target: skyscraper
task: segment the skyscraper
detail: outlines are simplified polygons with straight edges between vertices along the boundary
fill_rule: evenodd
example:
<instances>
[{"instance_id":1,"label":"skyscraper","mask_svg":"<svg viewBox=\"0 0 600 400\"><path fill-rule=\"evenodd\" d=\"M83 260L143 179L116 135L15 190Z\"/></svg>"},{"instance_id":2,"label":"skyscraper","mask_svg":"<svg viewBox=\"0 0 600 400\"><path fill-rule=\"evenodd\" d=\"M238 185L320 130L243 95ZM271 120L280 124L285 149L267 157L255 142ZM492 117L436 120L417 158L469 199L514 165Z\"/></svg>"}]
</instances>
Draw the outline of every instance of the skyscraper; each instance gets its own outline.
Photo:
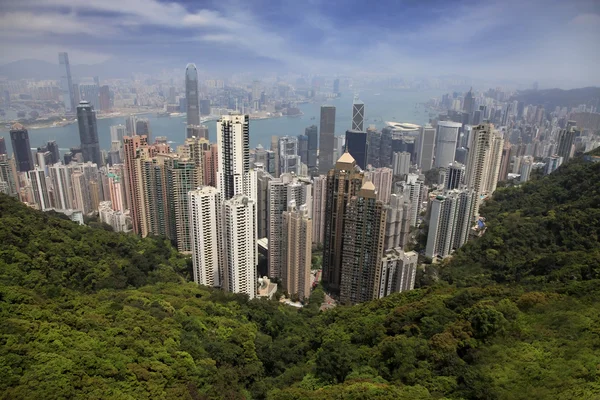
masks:
<instances>
[{"instance_id":1,"label":"skyscraper","mask_svg":"<svg viewBox=\"0 0 600 400\"><path fill-rule=\"evenodd\" d=\"M463 104L463 110L470 115L473 113L475 106L475 101L472 92L472 88L465 94Z\"/></svg>"},{"instance_id":2,"label":"skyscraper","mask_svg":"<svg viewBox=\"0 0 600 400\"><path fill-rule=\"evenodd\" d=\"M316 125L312 125L305 129L305 134L308 138L308 152L307 165L309 170L314 170L317 166L317 153L319 144L318 133L318 129Z\"/></svg>"},{"instance_id":3,"label":"skyscraper","mask_svg":"<svg viewBox=\"0 0 600 400\"><path fill-rule=\"evenodd\" d=\"M51 165L60 161L60 154L58 144L54 141L48 141L46 146L48 151L51 155L50 162Z\"/></svg>"},{"instance_id":4,"label":"skyscraper","mask_svg":"<svg viewBox=\"0 0 600 400\"><path fill-rule=\"evenodd\" d=\"M574 141L577 132L573 126L570 126L565 129L563 129L559 132L558 139L558 146L556 154L563 158L563 162L565 162L571 158Z\"/></svg>"},{"instance_id":5,"label":"skyscraper","mask_svg":"<svg viewBox=\"0 0 600 400\"><path fill-rule=\"evenodd\" d=\"M256 249L256 204L251 198L242 194L235 194L232 198L225 200L223 204L222 224L223 234L222 265L224 290L235 293L246 293L252 300L256 295L257 278L256 269L257 258Z\"/></svg>"},{"instance_id":6,"label":"skyscraper","mask_svg":"<svg viewBox=\"0 0 600 400\"><path fill-rule=\"evenodd\" d=\"M401 292L414 289L417 267L418 254L414 251L406 252L398 248L387 250L382 258L382 262L379 281L379 290L378 297L381 298L396 292Z\"/></svg>"},{"instance_id":7,"label":"skyscraper","mask_svg":"<svg viewBox=\"0 0 600 400\"><path fill-rule=\"evenodd\" d=\"M431 210L431 214L425 254L430 258L439 257L443 258L449 255L454 250L459 248L468 240L469 232L471 225L471 212L473 203L477 194L470 189L449 191L443 196L438 196L432 201Z\"/></svg>"},{"instance_id":8,"label":"skyscraper","mask_svg":"<svg viewBox=\"0 0 600 400\"><path fill-rule=\"evenodd\" d=\"M48 189L46 183L46 175L44 170L36 169L28 172L30 180L35 202L38 206L41 211L45 210L51 207Z\"/></svg>"},{"instance_id":9,"label":"skyscraper","mask_svg":"<svg viewBox=\"0 0 600 400\"><path fill-rule=\"evenodd\" d=\"M5 144L5 139L4 137L0 137L0 155L7 154L6 143Z\"/></svg>"},{"instance_id":10,"label":"skyscraper","mask_svg":"<svg viewBox=\"0 0 600 400\"><path fill-rule=\"evenodd\" d=\"M203 159L203 184L209 186L217 187L217 180L218 158L218 145L214 143L210 144L210 148L204 152Z\"/></svg>"},{"instance_id":11,"label":"skyscraper","mask_svg":"<svg viewBox=\"0 0 600 400\"><path fill-rule=\"evenodd\" d=\"M305 135L299 135L297 136L298 146L298 155L300 158L300 160L303 164L307 165L308 159L308 137Z\"/></svg>"},{"instance_id":12,"label":"skyscraper","mask_svg":"<svg viewBox=\"0 0 600 400\"><path fill-rule=\"evenodd\" d=\"M238 194L244 194L249 197L253 198L252 187L252 178L250 170L249 145L249 115L231 114L221 117L217 122L218 166L217 172L218 180L217 182L218 188L223 200L227 200Z\"/></svg>"},{"instance_id":13,"label":"skyscraper","mask_svg":"<svg viewBox=\"0 0 600 400\"><path fill-rule=\"evenodd\" d=\"M448 166L446 170L444 184L444 189L446 190L459 189L463 183L465 174L465 167L462 163L454 162Z\"/></svg>"},{"instance_id":14,"label":"skyscraper","mask_svg":"<svg viewBox=\"0 0 600 400\"><path fill-rule=\"evenodd\" d=\"M216 188L208 186L203 186L188 193L191 243L192 243L193 278L196 283L209 286L218 287L222 285L222 279L220 271L222 242L221 217L222 210L220 202L220 196Z\"/></svg>"},{"instance_id":15,"label":"skyscraper","mask_svg":"<svg viewBox=\"0 0 600 400\"><path fill-rule=\"evenodd\" d=\"M79 84L80 97L81 101L86 101L91 104L94 110L100 110L99 91L99 87L95 84Z\"/></svg>"},{"instance_id":16,"label":"skyscraper","mask_svg":"<svg viewBox=\"0 0 600 400\"><path fill-rule=\"evenodd\" d=\"M73 198L74 202L73 208L83 212L83 214L89 214L92 210L92 205L89 186L89 183L85 176L84 172L73 172L71 178L73 194Z\"/></svg>"},{"instance_id":17,"label":"skyscraper","mask_svg":"<svg viewBox=\"0 0 600 400\"><path fill-rule=\"evenodd\" d=\"M286 211L283 212L283 259L285 260L282 271L282 281L284 288L292 296L297 295L299 299L304 299L310 297L311 277L312 245L312 221L309 215L309 211L306 204L302 205L298 208L295 201L292 200L289 204Z\"/></svg>"},{"instance_id":18,"label":"skyscraper","mask_svg":"<svg viewBox=\"0 0 600 400\"><path fill-rule=\"evenodd\" d=\"M347 130L345 137L345 151L349 152L356 162L357 166L364 170L367 166L368 161L367 158L368 151L367 144L367 133L359 130Z\"/></svg>"},{"instance_id":19,"label":"skyscraper","mask_svg":"<svg viewBox=\"0 0 600 400\"><path fill-rule=\"evenodd\" d=\"M17 170L15 160L10 158L5 154L0 154L0 182L5 182L5 188L4 193L11 196L16 196L18 191L18 186L17 188L18 181Z\"/></svg>"},{"instance_id":20,"label":"skyscraper","mask_svg":"<svg viewBox=\"0 0 600 400\"><path fill-rule=\"evenodd\" d=\"M388 203L391 195L392 188L393 174L394 176L393 170L389 168L383 167L384 168L368 169L364 174L366 179L370 180L374 185L376 189L377 199L384 203Z\"/></svg>"},{"instance_id":21,"label":"skyscraper","mask_svg":"<svg viewBox=\"0 0 600 400\"><path fill-rule=\"evenodd\" d=\"M502 155L503 143L503 139L495 129L492 124L483 124L473 128L466 170L465 180L466 186L477 194L477 198L473 205L472 218L478 214L481 197L485 195L491 195L495 190L497 185Z\"/></svg>"},{"instance_id":22,"label":"skyscraper","mask_svg":"<svg viewBox=\"0 0 600 400\"><path fill-rule=\"evenodd\" d=\"M60 83L61 87L61 93L65 107L66 113L74 112L76 104L75 99L73 93L73 86L68 55L65 51L58 54L60 67L61 71Z\"/></svg>"},{"instance_id":23,"label":"skyscraper","mask_svg":"<svg viewBox=\"0 0 600 400\"><path fill-rule=\"evenodd\" d=\"M137 154L140 148L147 145L146 136L126 136L124 139L124 156L125 166L126 186L125 184L127 201L132 221L132 229L135 234L142 234L142 208L141 210L142 194L140 189L141 179L141 174L137 172L136 163Z\"/></svg>"},{"instance_id":24,"label":"skyscraper","mask_svg":"<svg viewBox=\"0 0 600 400\"><path fill-rule=\"evenodd\" d=\"M269 218L268 220L269 206L269 182L274 178L269 173L262 168L257 167L256 175L257 173L257 238L261 239L264 238L268 238L268 226Z\"/></svg>"},{"instance_id":25,"label":"skyscraper","mask_svg":"<svg viewBox=\"0 0 600 400\"><path fill-rule=\"evenodd\" d=\"M436 129L429 124L428 124L423 127L421 127L420 132L419 146L417 158L417 162L423 172L429 171L432 167L433 163L435 146L436 138Z\"/></svg>"},{"instance_id":26,"label":"skyscraper","mask_svg":"<svg viewBox=\"0 0 600 400\"><path fill-rule=\"evenodd\" d=\"M10 133L13 151L17 172L27 172L34 169L34 165L29 138L28 132L23 125L16 123L11 128Z\"/></svg>"},{"instance_id":27,"label":"skyscraper","mask_svg":"<svg viewBox=\"0 0 600 400\"><path fill-rule=\"evenodd\" d=\"M387 215L386 218L386 225L384 247L385 249L404 248L408 242L410 229L411 208L411 204L405 199L403 195L391 194L389 204L385 206Z\"/></svg>"},{"instance_id":28,"label":"skyscraper","mask_svg":"<svg viewBox=\"0 0 600 400\"><path fill-rule=\"evenodd\" d=\"M407 199L410 202L411 206L410 226L418 226L419 222L419 215L421 211L423 198L425 197L427 188L422 180L418 179L418 175L414 174L408 174L405 182L401 182L401 186L403 189L402 193Z\"/></svg>"},{"instance_id":29,"label":"skyscraper","mask_svg":"<svg viewBox=\"0 0 600 400\"><path fill-rule=\"evenodd\" d=\"M279 151L279 156L280 174L289 173L293 173L297 175L300 175L301 160L298 154L298 137L284 136L279 138L279 143L278 147Z\"/></svg>"},{"instance_id":30,"label":"skyscraper","mask_svg":"<svg viewBox=\"0 0 600 400\"><path fill-rule=\"evenodd\" d=\"M283 224L283 214L288 208L289 203L293 201L297 204L312 207L312 187L309 181L301 180L291 174L286 173L277 178L271 179L268 183L268 241L269 245L268 260L269 277L283 279L283 269L285 268Z\"/></svg>"},{"instance_id":31,"label":"skyscraper","mask_svg":"<svg viewBox=\"0 0 600 400\"><path fill-rule=\"evenodd\" d=\"M333 158L334 148L335 124L335 118L336 110L334 106L324 105L326 106L321 106L320 119L320 132L319 155L319 170L321 174L327 174L329 170L333 167L334 162Z\"/></svg>"},{"instance_id":32,"label":"skyscraper","mask_svg":"<svg viewBox=\"0 0 600 400\"><path fill-rule=\"evenodd\" d=\"M457 144L459 130L463 124L450 121L440 121L437 126L434 167L437 168L442 167L446 167L454 161Z\"/></svg>"},{"instance_id":33,"label":"skyscraper","mask_svg":"<svg viewBox=\"0 0 600 400\"><path fill-rule=\"evenodd\" d=\"M376 200L375 187L372 182L366 181L362 186L358 194L350 198L343 220L344 227L341 269L340 300L342 304L354 304L378 298L381 261L384 249L386 210L382 202Z\"/></svg>"},{"instance_id":34,"label":"skyscraper","mask_svg":"<svg viewBox=\"0 0 600 400\"><path fill-rule=\"evenodd\" d=\"M187 194L198 186L198 171L196 163L193 159L183 159L176 157L170 157L167 167L169 176L167 182L167 200L169 204L172 221L172 228L171 230L174 234L178 251L184 253L188 253L192 252L192 243L190 233L190 219L188 202L189 200Z\"/></svg>"},{"instance_id":35,"label":"skyscraper","mask_svg":"<svg viewBox=\"0 0 600 400\"><path fill-rule=\"evenodd\" d=\"M351 197L356 195L360 189L365 175L356 165L354 158L347 152L340 157L333 169L328 172L327 179L327 188L324 222L323 280L330 290L337 292L340 290L343 240L344 236L344 218L347 204Z\"/></svg>"},{"instance_id":36,"label":"skyscraper","mask_svg":"<svg viewBox=\"0 0 600 400\"><path fill-rule=\"evenodd\" d=\"M185 79L185 85L187 108L187 125L200 125L199 95L198 90L198 74L195 64L190 63L186 66Z\"/></svg>"},{"instance_id":37,"label":"skyscraper","mask_svg":"<svg viewBox=\"0 0 600 400\"><path fill-rule=\"evenodd\" d=\"M52 184L53 190L54 208L65 210L73 209L74 205L72 182L71 178L73 169L71 166L58 163L49 167L50 176Z\"/></svg>"},{"instance_id":38,"label":"skyscraper","mask_svg":"<svg viewBox=\"0 0 600 400\"><path fill-rule=\"evenodd\" d=\"M410 171L410 164L411 154L407 152L393 152L393 171L394 175L407 175Z\"/></svg>"},{"instance_id":39,"label":"skyscraper","mask_svg":"<svg viewBox=\"0 0 600 400\"><path fill-rule=\"evenodd\" d=\"M312 209L313 215L313 228L312 239L315 244L323 244L324 240L324 233L325 229L324 225L326 208L327 188L327 175L321 175L313 178L313 205Z\"/></svg>"},{"instance_id":40,"label":"skyscraper","mask_svg":"<svg viewBox=\"0 0 600 400\"><path fill-rule=\"evenodd\" d=\"M99 87L99 102L100 110L103 111L109 111L111 107L110 102L110 90L108 85L104 85Z\"/></svg>"},{"instance_id":41,"label":"skyscraper","mask_svg":"<svg viewBox=\"0 0 600 400\"><path fill-rule=\"evenodd\" d=\"M358 131L364 131L364 103L358 99L358 96L355 96L353 103L352 110L352 126L351 130Z\"/></svg>"},{"instance_id":42,"label":"skyscraper","mask_svg":"<svg viewBox=\"0 0 600 400\"><path fill-rule=\"evenodd\" d=\"M136 127L135 129L136 135L145 135L147 138L148 143L152 143L151 133L149 121L148 119L136 119L135 125Z\"/></svg>"},{"instance_id":43,"label":"skyscraper","mask_svg":"<svg viewBox=\"0 0 600 400\"><path fill-rule=\"evenodd\" d=\"M100 150L97 128L96 113L88 101L81 101L77 107L77 116L82 153L84 162L90 161L100 166L104 165Z\"/></svg>"}]
</instances>

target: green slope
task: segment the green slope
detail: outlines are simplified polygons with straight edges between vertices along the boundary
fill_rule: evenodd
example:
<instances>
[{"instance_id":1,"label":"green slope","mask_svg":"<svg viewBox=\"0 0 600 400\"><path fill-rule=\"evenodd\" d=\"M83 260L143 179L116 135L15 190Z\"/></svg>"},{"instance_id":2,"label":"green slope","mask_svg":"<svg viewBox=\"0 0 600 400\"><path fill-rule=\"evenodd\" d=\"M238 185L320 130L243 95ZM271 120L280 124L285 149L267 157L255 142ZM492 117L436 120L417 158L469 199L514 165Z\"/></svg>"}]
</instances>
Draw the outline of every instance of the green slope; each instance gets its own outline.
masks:
<instances>
[{"instance_id":1,"label":"green slope","mask_svg":"<svg viewBox=\"0 0 600 400\"><path fill-rule=\"evenodd\" d=\"M317 310L322 293L317 290L310 305L300 311L271 301L253 300L186 283L189 265L161 238L143 239L85 227L29 209L4 196L0 196L0 399L12 399L437 399L600 399L600 318L599 239L600 165L575 160L544 179L516 188L502 189L484 210L489 226L485 236L468 244L450 261L438 267L429 266L421 281L430 284L410 292L352 307L340 307L322 314Z\"/></svg>"}]
</instances>

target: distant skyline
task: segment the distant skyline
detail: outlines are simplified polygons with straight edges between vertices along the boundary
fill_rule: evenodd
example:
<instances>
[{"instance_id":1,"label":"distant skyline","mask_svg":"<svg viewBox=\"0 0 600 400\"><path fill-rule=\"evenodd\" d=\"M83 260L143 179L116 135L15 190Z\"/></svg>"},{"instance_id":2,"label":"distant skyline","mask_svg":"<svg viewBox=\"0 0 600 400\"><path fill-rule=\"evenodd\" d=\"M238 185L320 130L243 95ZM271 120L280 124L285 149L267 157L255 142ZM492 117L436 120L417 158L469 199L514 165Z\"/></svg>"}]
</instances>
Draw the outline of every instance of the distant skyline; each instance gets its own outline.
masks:
<instances>
[{"instance_id":1,"label":"distant skyline","mask_svg":"<svg viewBox=\"0 0 600 400\"><path fill-rule=\"evenodd\" d=\"M279 71L364 76L391 75L424 77L454 74L488 80L541 81L544 87L566 87L600 85L600 54L597 50L600 39L600 3L596 0L553 1L549 0L476 2L472 1L361 1L331 2L323 0L295 1L287 0L243 2L239 0L162 2L158 0L4 0L0 12L1 64L24 59L36 59L57 63L57 52L68 51L72 65L99 63L118 60L127 65L139 63L159 64L166 68L184 68L188 62L195 62L200 72L221 70L256 73L265 68Z\"/></svg>"}]
</instances>

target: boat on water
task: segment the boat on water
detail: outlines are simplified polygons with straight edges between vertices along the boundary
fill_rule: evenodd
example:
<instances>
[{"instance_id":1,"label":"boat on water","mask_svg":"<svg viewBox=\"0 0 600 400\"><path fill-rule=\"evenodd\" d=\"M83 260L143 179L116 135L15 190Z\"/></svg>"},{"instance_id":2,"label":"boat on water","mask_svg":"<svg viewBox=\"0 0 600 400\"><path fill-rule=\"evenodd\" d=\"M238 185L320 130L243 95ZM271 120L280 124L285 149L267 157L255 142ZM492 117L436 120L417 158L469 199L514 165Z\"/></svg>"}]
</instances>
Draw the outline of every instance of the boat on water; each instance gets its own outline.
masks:
<instances>
[{"instance_id":1,"label":"boat on water","mask_svg":"<svg viewBox=\"0 0 600 400\"><path fill-rule=\"evenodd\" d=\"M172 115L168 112L157 112L156 115L156 117L160 118L163 117L169 117Z\"/></svg>"}]
</instances>

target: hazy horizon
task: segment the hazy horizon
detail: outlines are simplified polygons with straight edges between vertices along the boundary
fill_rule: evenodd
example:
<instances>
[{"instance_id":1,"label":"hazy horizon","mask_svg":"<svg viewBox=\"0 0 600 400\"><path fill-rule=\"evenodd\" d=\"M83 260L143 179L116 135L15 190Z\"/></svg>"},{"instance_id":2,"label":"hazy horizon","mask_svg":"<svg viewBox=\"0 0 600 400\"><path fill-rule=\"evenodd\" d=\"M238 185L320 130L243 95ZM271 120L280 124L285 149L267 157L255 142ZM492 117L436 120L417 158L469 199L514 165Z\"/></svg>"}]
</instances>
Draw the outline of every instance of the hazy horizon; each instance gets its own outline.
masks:
<instances>
[{"instance_id":1,"label":"hazy horizon","mask_svg":"<svg viewBox=\"0 0 600 400\"><path fill-rule=\"evenodd\" d=\"M395 76L428 78L453 75L489 82L504 81L523 84L539 81L541 88L555 87L566 88L600 85L598 41L600 37L600 2L587 0L568 2L537 0L525 2L514 1L479 3L468 1L430 1L418 3L384 1L375 3L351 1L340 4L314 0L305 3L288 1L242 3L238 1L210 2L136 0L91 2L80 0L6 0L0 13L0 34L3 38L0 65L26 59L41 60L57 64L57 52L68 51L72 65L117 65L127 74L183 69L187 62L197 63L200 72L208 74L244 72L260 76L276 73L292 73L352 76L373 79Z\"/></svg>"}]
</instances>

